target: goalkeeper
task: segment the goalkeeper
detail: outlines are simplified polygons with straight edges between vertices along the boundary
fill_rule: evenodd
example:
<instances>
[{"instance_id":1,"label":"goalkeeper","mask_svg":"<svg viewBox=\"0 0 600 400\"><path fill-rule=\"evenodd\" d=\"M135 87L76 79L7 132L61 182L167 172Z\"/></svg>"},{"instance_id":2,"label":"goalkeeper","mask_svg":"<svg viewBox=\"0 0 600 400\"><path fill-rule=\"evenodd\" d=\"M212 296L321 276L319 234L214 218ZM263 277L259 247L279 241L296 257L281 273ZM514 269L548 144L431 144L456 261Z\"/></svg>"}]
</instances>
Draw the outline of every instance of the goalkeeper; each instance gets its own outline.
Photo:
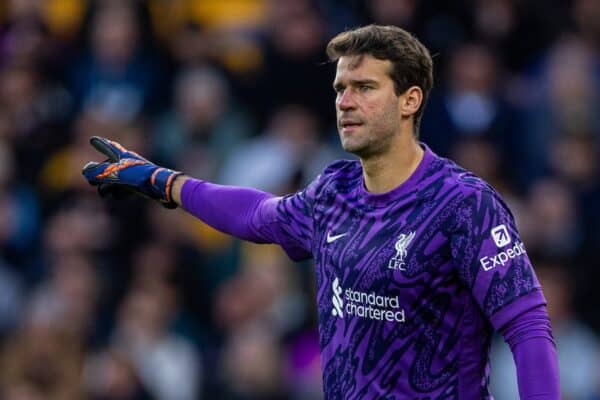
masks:
<instances>
[{"instance_id":1,"label":"goalkeeper","mask_svg":"<svg viewBox=\"0 0 600 400\"><path fill-rule=\"evenodd\" d=\"M481 179L438 155L418 140L419 122L433 81L431 56L419 41L401 28L371 25L342 33L329 41L327 53L338 64L334 84L338 130L343 149L360 157L358 161L339 161L332 164L303 191L281 197L251 189L215 185L155 165L112 141L94 136L91 144L109 158L103 162L90 162L84 167L83 176L103 194L131 191L156 200L170 209L179 206L217 229L243 239L261 243L278 243L294 261L313 257L315 262L324 390L326 399L490 399L488 354L492 329L498 330L510 346L516 365L521 399L552 400L560 399L557 356L543 293L518 232L512 214L497 192Z\"/></svg>"}]
</instances>

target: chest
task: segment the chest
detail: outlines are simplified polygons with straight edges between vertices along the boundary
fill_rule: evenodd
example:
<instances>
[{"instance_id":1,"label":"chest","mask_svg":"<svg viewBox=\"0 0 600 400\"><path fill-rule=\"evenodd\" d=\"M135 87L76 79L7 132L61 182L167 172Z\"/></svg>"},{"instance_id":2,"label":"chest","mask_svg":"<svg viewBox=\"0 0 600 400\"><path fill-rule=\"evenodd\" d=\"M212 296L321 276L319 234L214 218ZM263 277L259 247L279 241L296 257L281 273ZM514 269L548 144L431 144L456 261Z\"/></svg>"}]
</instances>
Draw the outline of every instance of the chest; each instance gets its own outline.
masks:
<instances>
[{"instance_id":1,"label":"chest","mask_svg":"<svg viewBox=\"0 0 600 400\"><path fill-rule=\"evenodd\" d=\"M443 273L450 259L449 244L438 217L431 202L416 199L406 202L398 202L384 208L370 208L341 202L332 208L335 212L323 214L315 230L317 279L323 278L327 281L337 280L364 292L379 290L389 291L415 285Z\"/></svg>"}]
</instances>

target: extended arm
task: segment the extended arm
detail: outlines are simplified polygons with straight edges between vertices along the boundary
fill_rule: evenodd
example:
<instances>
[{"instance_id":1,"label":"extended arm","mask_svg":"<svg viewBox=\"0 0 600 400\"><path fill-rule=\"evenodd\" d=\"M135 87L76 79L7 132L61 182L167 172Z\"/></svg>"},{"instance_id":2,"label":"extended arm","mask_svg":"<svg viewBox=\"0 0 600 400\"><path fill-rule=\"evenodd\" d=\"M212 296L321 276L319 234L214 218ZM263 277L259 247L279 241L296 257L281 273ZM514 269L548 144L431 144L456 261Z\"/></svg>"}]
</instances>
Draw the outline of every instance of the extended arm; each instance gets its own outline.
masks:
<instances>
[{"instance_id":1,"label":"extended arm","mask_svg":"<svg viewBox=\"0 0 600 400\"><path fill-rule=\"evenodd\" d=\"M276 199L274 195L253 189L239 187L218 185L184 176L180 176L176 179L172 189L173 200L185 210L218 230L246 240L262 243L271 241L261 234L260 225L268 224L268 220L261 218L261 210L264 203L270 199Z\"/></svg>"},{"instance_id":2,"label":"extended arm","mask_svg":"<svg viewBox=\"0 0 600 400\"><path fill-rule=\"evenodd\" d=\"M260 243L275 243L281 245L294 261L311 257L312 229L312 202L308 189L292 195L280 197L254 189L219 185L187 177L180 172L158 166L115 142L101 137L92 137L90 141L95 148L109 158L103 162L88 162L81 171L89 183L97 187L101 195L133 192L158 201L167 208L174 208L179 205L187 211L217 229L243 239Z\"/></svg>"},{"instance_id":3,"label":"extended arm","mask_svg":"<svg viewBox=\"0 0 600 400\"><path fill-rule=\"evenodd\" d=\"M290 257L294 260L301 260L311 257L310 245L312 237L312 220L306 206L305 191L291 196L280 197L254 189L241 187L219 185L187 177L181 177L175 181L172 193L174 199L183 209L217 229L242 239L260 243L275 243L281 245Z\"/></svg>"},{"instance_id":4,"label":"extended arm","mask_svg":"<svg viewBox=\"0 0 600 400\"><path fill-rule=\"evenodd\" d=\"M521 400L560 400L559 372L556 348L552 335L550 323L545 306L538 306L523 313L506 324L500 331L511 349L516 366L519 390Z\"/></svg>"}]
</instances>

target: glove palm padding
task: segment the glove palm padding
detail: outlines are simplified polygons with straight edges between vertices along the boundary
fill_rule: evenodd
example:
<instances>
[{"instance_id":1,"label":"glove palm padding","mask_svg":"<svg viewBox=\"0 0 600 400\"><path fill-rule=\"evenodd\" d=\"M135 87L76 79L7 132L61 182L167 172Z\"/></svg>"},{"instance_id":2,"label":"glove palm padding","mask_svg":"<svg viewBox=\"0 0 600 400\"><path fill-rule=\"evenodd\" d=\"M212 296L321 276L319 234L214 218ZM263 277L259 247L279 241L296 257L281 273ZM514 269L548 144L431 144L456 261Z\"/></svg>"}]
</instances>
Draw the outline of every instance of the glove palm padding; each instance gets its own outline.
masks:
<instances>
[{"instance_id":1,"label":"glove palm padding","mask_svg":"<svg viewBox=\"0 0 600 400\"><path fill-rule=\"evenodd\" d=\"M176 208L177 204L171 199L171 189L174 179L182 173L165 168L156 165L134 152L126 149L118 143L101 137L94 136L90 140L91 145L109 158L105 161L100 163L96 162L88 162L83 168L82 173L91 185L97 186L100 195L104 196L110 193L121 198L126 192L133 192L158 201L166 208Z\"/></svg>"}]
</instances>

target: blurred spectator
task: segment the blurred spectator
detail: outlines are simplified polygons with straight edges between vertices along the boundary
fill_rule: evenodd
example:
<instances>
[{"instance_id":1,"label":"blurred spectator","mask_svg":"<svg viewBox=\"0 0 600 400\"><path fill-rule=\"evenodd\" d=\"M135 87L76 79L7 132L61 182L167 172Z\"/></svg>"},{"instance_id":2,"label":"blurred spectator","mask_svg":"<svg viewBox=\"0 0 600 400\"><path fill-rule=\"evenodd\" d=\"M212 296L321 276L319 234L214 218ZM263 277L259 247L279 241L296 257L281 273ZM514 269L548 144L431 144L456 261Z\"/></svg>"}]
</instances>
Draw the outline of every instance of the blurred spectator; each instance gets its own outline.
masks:
<instances>
[{"instance_id":1,"label":"blurred spectator","mask_svg":"<svg viewBox=\"0 0 600 400\"><path fill-rule=\"evenodd\" d=\"M6 22L4 29L0 29L0 64L9 61L19 65L37 66L45 71L47 75L52 75L58 72L56 69L60 63L57 57L59 53L58 42L50 35L48 22L45 13L44 2L37 0L33 1L23 0L9 0L5 2L6 12Z\"/></svg>"},{"instance_id":2,"label":"blurred spectator","mask_svg":"<svg viewBox=\"0 0 600 400\"><path fill-rule=\"evenodd\" d=\"M59 328L87 343L93 334L96 315L98 298L100 294L100 282L89 260L80 254L62 254L52 266L51 274L48 280L43 282L33 293L28 306L31 317L34 321L38 321L53 327Z\"/></svg>"},{"instance_id":3,"label":"blurred spectator","mask_svg":"<svg viewBox=\"0 0 600 400\"><path fill-rule=\"evenodd\" d=\"M591 0L575 0L573 3L572 12L578 29L578 33L597 51L600 45L600 24L598 24L598 18L600 18L600 5L597 1Z\"/></svg>"},{"instance_id":4,"label":"blurred spectator","mask_svg":"<svg viewBox=\"0 0 600 400\"><path fill-rule=\"evenodd\" d=\"M598 174L600 167L598 152L599 152L598 141L590 133L584 132L579 133L566 133L558 136L550 144L549 163L552 171L571 185L571 186L579 194L593 190L598 183Z\"/></svg>"},{"instance_id":5,"label":"blurred spectator","mask_svg":"<svg viewBox=\"0 0 600 400\"><path fill-rule=\"evenodd\" d=\"M157 240L151 244L147 242L142 243L140 247L134 252L132 261L133 267L132 276L133 274L133 286L149 287L166 283L172 283L176 272L176 261L174 249L165 242Z\"/></svg>"},{"instance_id":6,"label":"blurred spectator","mask_svg":"<svg viewBox=\"0 0 600 400\"><path fill-rule=\"evenodd\" d=\"M180 72L174 84L174 108L157 122L154 134L154 152L158 160L172 166L184 169L190 174L208 179L215 176L216 171L221 167L230 149L252 133L252 124L248 117L232 97L231 88L223 75L213 68L201 67Z\"/></svg>"},{"instance_id":7,"label":"blurred spectator","mask_svg":"<svg viewBox=\"0 0 600 400\"><path fill-rule=\"evenodd\" d=\"M528 213L519 220L524 224L529 224L532 229L527 229L522 233L528 235L523 238L530 252L543 254L558 257L573 257L581 244L582 236L582 229L579 223L579 209L573 194L566 185L559 180L554 179L538 180L530 190L528 197Z\"/></svg>"},{"instance_id":8,"label":"blurred spectator","mask_svg":"<svg viewBox=\"0 0 600 400\"><path fill-rule=\"evenodd\" d=\"M76 100L77 109L91 109L101 119L111 119L128 122L140 116L141 112L154 110L161 98L163 81L162 70L159 60L152 55L142 35L144 25L141 16L143 8L134 6L135 2L104 1L99 3L91 17L89 37L90 45L89 52L85 52L75 64L72 74L71 86Z\"/></svg>"},{"instance_id":9,"label":"blurred spectator","mask_svg":"<svg viewBox=\"0 0 600 400\"><path fill-rule=\"evenodd\" d=\"M319 140L319 124L316 115L306 108L295 105L283 105L274 112L265 133L240 144L230 150L227 164L219 181L226 184L254 187L275 193L284 193L288 192L295 175L299 173L304 181L310 181L333 159L337 153Z\"/></svg>"},{"instance_id":10,"label":"blurred spectator","mask_svg":"<svg viewBox=\"0 0 600 400\"><path fill-rule=\"evenodd\" d=\"M311 0L269 0L268 5L266 36L264 42L264 66L247 101L253 105L255 112L260 112L262 122L282 104L294 103L313 110L322 124L332 124L334 120L334 93L332 89L332 69L330 64L325 64L324 46L326 39L326 25L318 9L312 7Z\"/></svg>"},{"instance_id":11,"label":"blurred spectator","mask_svg":"<svg viewBox=\"0 0 600 400\"><path fill-rule=\"evenodd\" d=\"M26 266L36 260L35 248L40 230L40 216L38 200L32 187L19 179L17 169L16 160L7 140L0 139L0 249L2 253L1 258L10 263L16 263Z\"/></svg>"},{"instance_id":12,"label":"blurred spectator","mask_svg":"<svg viewBox=\"0 0 600 400\"><path fill-rule=\"evenodd\" d=\"M529 99L525 111L525 124L520 147L523 151L523 166L529 182L547 173L549 161L548 156L551 152L551 144L555 142L560 135L575 135L590 134L596 138L600 137L600 119L596 111L599 99L597 89L599 85L596 56L593 51L581 38L574 36L565 36L552 47L547 56L542 62L542 69L540 75L535 75L527 90Z\"/></svg>"},{"instance_id":13,"label":"blurred spectator","mask_svg":"<svg viewBox=\"0 0 600 400\"><path fill-rule=\"evenodd\" d=\"M25 307L25 287L22 276L15 271L13 266L0 261L0 340L4 338L14 330L18 325Z\"/></svg>"},{"instance_id":14,"label":"blurred spectator","mask_svg":"<svg viewBox=\"0 0 600 400\"><path fill-rule=\"evenodd\" d=\"M244 248L244 263L239 274L226 281L220 288L214 301L214 313L217 325L222 328L226 338L219 362L221 376L232 399L278 399L288 398L283 374L284 362L283 348L278 343L301 327L307 319L305 301L299 290L299 283L290 264L282 250L274 246L249 245ZM255 365L262 365L259 370Z\"/></svg>"},{"instance_id":15,"label":"blurred spectator","mask_svg":"<svg viewBox=\"0 0 600 400\"><path fill-rule=\"evenodd\" d=\"M201 64L208 61L220 64L237 76L253 72L262 65L262 53L258 38L265 22L265 12L267 0L239 0L233 1L205 0L200 2L192 0L150 0L149 5L153 25L161 39L167 42L172 53L178 63L186 66Z\"/></svg>"},{"instance_id":16,"label":"blurred spectator","mask_svg":"<svg viewBox=\"0 0 600 400\"><path fill-rule=\"evenodd\" d=\"M501 80L501 69L493 53L487 48L478 44L466 44L453 52L450 62L446 86L434 93L425 111L421 130L423 139L436 151L443 155L451 154L456 143L484 136L493 143L494 152L498 153L499 159L492 167L503 170L505 176L514 172L510 167L515 164L511 162L505 163L499 161L510 160L516 150L512 145L512 135L518 128L516 116L504 97L499 84Z\"/></svg>"},{"instance_id":17,"label":"blurred spectator","mask_svg":"<svg viewBox=\"0 0 600 400\"><path fill-rule=\"evenodd\" d=\"M475 28L482 38L489 40L493 43L501 42L513 32L516 26L518 17L516 8L517 6L513 0L477 0L474 14Z\"/></svg>"},{"instance_id":18,"label":"blurred spectator","mask_svg":"<svg viewBox=\"0 0 600 400\"><path fill-rule=\"evenodd\" d=\"M88 252L92 253L106 251L112 243L112 231L113 225L103 202L92 192L90 195L75 197L70 201L66 201L62 208L48 218L47 226L44 232L44 244L46 253L50 259L64 257L68 255L77 254Z\"/></svg>"},{"instance_id":19,"label":"blurred spectator","mask_svg":"<svg viewBox=\"0 0 600 400\"><path fill-rule=\"evenodd\" d=\"M170 328L177 311L177 302L173 288L166 283L158 283L135 287L129 292L120 309L114 336L114 346L129 356L140 379L154 397L160 400L197 400L202 385L201 362L198 352L188 340L171 332Z\"/></svg>"},{"instance_id":20,"label":"blurred spectator","mask_svg":"<svg viewBox=\"0 0 600 400\"><path fill-rule=\"evenodd\" d=\"M153 400L155 398L149 394L147 389L140 380L129 358L116 349L109 349L105 351L89 357L84 368L84 384L86 391L92 400Z\"/></svg>"},{"instance_id":21,"label":"blurred spectator","mask_svg":"<svg viewBox=\"0 0 600 400\"><path fill-rule=\"evenodd\" d=\"M273 333L284 336L301 327L305 317L305 300L298 291L299 283L283 251L273 246L267 246L247 245L244 261L241 267L241 271L221 286L214 302L214 312L217 323L225 332L232 334L238 330L258 324L264 324Z\"/></svg>"},{"instance_id":22,"label":"blurred spectator","mask_svg":"<svg viewBox=\"0 0 600 400\"><path fill-rule=\"evenodd\" d=\"M284 389L282 371L282 359L281 348L273 334L268 328L259 325L246 329L236 330L225 345L220 366L221 377L226 383L226 396L233 400L281 400L289 398Z\"/></svg>"},{"instance_id":23,"label":"blurred spectator","mask_svg":"<svg viewBox=\"0 0 600 400\"><path fill-rule=\"evenodd\" d=\"M521 2L513 0L477 0L474 5L473 14L473 35L490 48L502 59L503 66L513 72L517 72L534 62L539 55L540 50L544 49L555 40L559 34L569 27L570 21L565 16L570 12L568 2L557 0L530 0L526 2ZM541 8L544 12L540 13Z\"/></svg>"},{"instance_id":24,"label":"blurred spectator","mask_svg":"<svg viewBox=\"0 0 600 400\"><path fill-rule=\"evenodd\" d=\"M5 342L2 351L0 361L2 368L1 386L6 389L5 397L12 396L17 399L21 396L29 396L42 398L46 400L80 400L82 395L81 374L83 363L84 349L80 339L77 335L62 330L60 326L54 326L35 318L27 320L23 327L19 330Z\"/></svg>"},{"instance_id":25,"label":"blurred spectator","mask_svg":"<svg viewBox=\"0 0 600 400\"><path fill-rule=\"evenodd\" d=\"M84 15L88 1L85 0L5 0L6 15L0 15L0 18L4 17L9 25L15 21L39 20L43 25L48 27L49 33L62 40L71 40L83 21Z\"/></svg>"},{"instance_id":26,"label":"blurred spectator","mask_svg":"<svg viewBox=\"0 0 600 400\"><path fill-rule=\"evenodd\" d=\"M375 0L366 2L370 14L370 18L378 24L399 26L406 30L413 31L415 27L416 20L415 16L417 9L417 0Z\"/></svg>"},{"instance_id":27,"label":"blurred spectator","mask_svg":"<svg viewBox=\"0 0 600 400\"><path fill-rule=\"evenodd\" d=\"M0 67L0 118L8 122L9 128L4 132L5 138L11 142L19 168L15 172L19 175L15 176L27 182L33 182L37 176L43 162L52 151L66 142L69 138L63 131L58 133L54 130L60 127L67 116L70 106L70 95L61 87L51 82L46 82L34 67L25 64L7 63L4 67Z\"/></svg>"},{"instance_id":28,"label":"blurred spectator","mask_svg":"<svg viewBox=\"0 0 600 400\"><path fill-rule=\"evenodd\" d=\"M44 394L42 390L36 388L35 385L25 382L15 382L15 383L7 387L3 394L6 400L45 400Z\"/></svg>"}]
</instances>

